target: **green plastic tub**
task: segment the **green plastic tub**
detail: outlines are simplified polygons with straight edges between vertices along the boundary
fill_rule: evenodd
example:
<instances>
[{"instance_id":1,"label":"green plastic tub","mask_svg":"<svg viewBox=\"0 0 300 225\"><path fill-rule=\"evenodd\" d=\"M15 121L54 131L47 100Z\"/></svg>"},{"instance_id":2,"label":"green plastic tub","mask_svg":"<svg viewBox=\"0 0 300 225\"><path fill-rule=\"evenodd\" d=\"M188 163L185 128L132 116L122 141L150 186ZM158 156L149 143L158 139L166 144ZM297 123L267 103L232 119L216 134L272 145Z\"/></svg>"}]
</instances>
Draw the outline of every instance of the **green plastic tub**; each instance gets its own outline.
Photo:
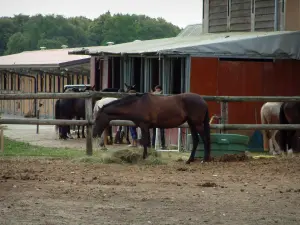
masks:
<instances>
[{"instance_id":1,"label":"green plastic tub","mask_svg":"<svg viewBox=\"0 0 300 225\"><path fill-rule=\"evenodd\" d=\"M245 135L233 134L226 134L212 133L211 136L211 156L220 156L226 154L238 154L246 151L248 148L249 137ZM203 157L204 149L203 141L202 140L199 136L200 140L197 149L195 157L200 158L198 157ZM191 152L192 149L192 139L191 134L188 134L188 147Z\"/></svg>"}]
</instances>

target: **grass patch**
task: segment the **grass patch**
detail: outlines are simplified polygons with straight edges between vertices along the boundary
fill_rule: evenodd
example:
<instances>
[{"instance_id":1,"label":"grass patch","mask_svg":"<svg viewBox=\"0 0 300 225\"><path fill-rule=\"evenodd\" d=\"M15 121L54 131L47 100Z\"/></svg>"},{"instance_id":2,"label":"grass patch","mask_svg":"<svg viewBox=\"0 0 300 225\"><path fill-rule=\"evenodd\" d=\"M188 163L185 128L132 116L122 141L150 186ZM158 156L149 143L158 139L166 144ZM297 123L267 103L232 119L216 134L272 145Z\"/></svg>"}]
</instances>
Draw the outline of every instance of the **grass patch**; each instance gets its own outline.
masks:
<instances>
[{"instance_id":1,"label":"grass patch","mask_svg":"<svg viewBox=\"0 0 300 225\"><path fill-rule=\"evenodd\" d=\"M158 152L152 149L148 149L148 158L145 160L142 159L143 150L138 148L120 149L119 150L113 149L107 151L95 150L94 149L93 156L87 156L85 151L66 148L54 148L38 146L31 145L31 144L10 139L5 136L4 145L4 153L0 154L1 157L28 157L47 158L66 159L70 159L74 162L91 163L102 163L106 164L110 163L125 164L157 165L166 164L170 162L180 161L181 158L186 158L185 153L163 152Z\"/></svg>"},{"instance_id":2,"label":"grass patch","mask_svg":"<svg viewBox=\"0 0 300 225\"><path fill-rule=\"evenodd\" d=\"M61 158L68 158L81 157L85 155L85 152L77 150L69 149L53 148L38 146L34 146L27 143L17 141L4 137L4 153L0 154L3 156L10 157L38 156L40 157Z\"/></svg>"}]
</instances>

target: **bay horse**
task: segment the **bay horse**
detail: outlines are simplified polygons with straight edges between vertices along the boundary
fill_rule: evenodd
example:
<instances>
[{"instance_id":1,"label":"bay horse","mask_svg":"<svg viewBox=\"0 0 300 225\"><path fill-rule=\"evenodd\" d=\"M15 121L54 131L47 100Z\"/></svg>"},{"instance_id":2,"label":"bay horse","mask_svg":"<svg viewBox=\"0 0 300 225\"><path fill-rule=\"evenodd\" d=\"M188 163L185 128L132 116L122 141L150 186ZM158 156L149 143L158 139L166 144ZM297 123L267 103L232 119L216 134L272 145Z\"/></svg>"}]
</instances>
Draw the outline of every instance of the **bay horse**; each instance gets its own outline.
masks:
<instances>
[{"instance_id":1,"label":"bay horse","mask_svg":"<svg viewBox=\"0 0 300 225\"><path fill-rule=\"evenodd\" d=\"M198 94L194 93L184 93L171 96L154 95L150 93L135 93L107 104L102 107L95 116L95 124L93 128L93 137L95 137L103 132L111 120L130 120L138 127L140 127L142 134L141 142L144 148L143 153L143 159L147 158L147 147L149 144L149 128L175 128L186 122L187 122L191 131L193 142L193 147L189 158L186 163L188 164L194 161L197 146L199 142L199 138L198 134L200 134L204 144L204 161L210 161L210 155L211 151L210 142L210 134L209 115L207 102Z\"/></svg>"},{"instance_id":2,"label":"bay horse","mask_svg":"<svg viewBox=\"0 0 300 225\"><path fill-rule=\"evenodd\" d=\"M72 99L58 99L55 104L55 119L66 119L71 120L75 117L78 121L81 118L85 119L85 99L81 98L76 98ZM66 139L68 138L67 133L71 132L70 131L70 127L71 126L67 125L60 126L55 126L55 130L59 130L59 138L62 139ZM66 92L84 92L91 89L84 88L86 89L80 90L79 89L79 88L74 87L64 90ZM85 138L84 131L84 127L86 126L82 126L82 137ZM80 138L79 126L77 126L78 131L77 133L77 137Z\"/></svg>"},{"instance_id":3,"label":"bay horse","mask_svg":"<svg viewBox=\"0 0 300 225\"><path fill-rule=\"evenodd\" d=\"M267 102L262 105L260 112L261 120L262 125L263 124L278 124L280 123L279 119L280 107L282 104L282 102ZM263 143L264 151L267 151L274 155L280 153L280 147L276 139L276 135L278 131L279 130L262 130L263 138Z\"/></svg>"},{"instance_id":4,"label":"bay horse","mask_svg":"<svg viewBox=\"0 0 300 225\"><path fill-rule=\"evenodd\" d=\"M118 98L112 97L106 97L104 98L99 99L101 100L96 101L94 106L93 109L93 113L94 119L99 109L100 109L105 105L113 101L118 100ZM112 127L110 126L108 127L107 127L101 135L102 142L100 142L100 146L103 147L104 147L108 144L107 139L109 136L112 144L113 141L111 140L113 139L112 132ZM135 85L130 86L125 83L125 90L123 89L118 89L118 92L122 93L123 92L127 93L130 91L135 90ZM115 139L115 143L121 143L123 138L121 134L122 126L120 126L117 132ZM116 88L107 88L103 90L101 91L103 92L115 92ZM126 137L127 143L129 143L130 145L129 136L129 131L127 128Z\"/></svg>"},{"instance_id":5,"label":"bay horse","mask_svg":"<svg viewBox=\"0 0 300 225\"><path fill-rule=\"evenodd\" d=\"M280 108L279 118L280 122L280 124L300 124L300 102L283 102L283 103ZM280 130L279 145L281 149L285 153L287 153L287 150L292 153L294 149L295 150L298 150L297 146L296 148L295 146L294 137L296 137L298 141L299 134L299 130Z\"/></svg>"}]
</instances>

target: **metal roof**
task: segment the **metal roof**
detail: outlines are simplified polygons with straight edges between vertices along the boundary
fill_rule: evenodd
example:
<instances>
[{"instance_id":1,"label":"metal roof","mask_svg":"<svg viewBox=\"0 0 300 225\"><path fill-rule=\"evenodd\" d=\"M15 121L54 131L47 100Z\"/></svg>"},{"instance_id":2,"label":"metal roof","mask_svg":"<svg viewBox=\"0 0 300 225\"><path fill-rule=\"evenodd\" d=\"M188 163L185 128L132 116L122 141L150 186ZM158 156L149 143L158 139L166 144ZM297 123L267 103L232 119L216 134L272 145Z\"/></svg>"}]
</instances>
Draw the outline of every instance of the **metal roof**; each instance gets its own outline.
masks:
<instances>
[{"instance_id":1,"label":"metal roof","mask_svg":"<svg viewBox=\"0 0 300 225\"><path fill-rule=\"evenodd\" d=\"M69 54L103 55L104 54L119 55L126 54L130 55L143 54L175 54L173 55L183 54L196 56L215 57L231 57L266 58L300 59L300 31L278 31L274 32L240 32L218 33L209 33L203 34L197 37L178 37L132 42L108 46L101 46L82 48L78 48L72 51L69 51Z\"/></svg>"},{"instance_id":2,"label":"metal roof","mask_svg":"<svg viewBox=\"0 0 300 225\"><path fill-rule=\"evenodd\" d=\"M0 68L6 68L4 69L13 68L39 68L37 69L46 68L59 68L70 67L84 64L90 62L90 56L70 55L67 52L73 49L53 49L49 50L26 51L16 54L8 55L0 57Z\"/></svg>"},{"instance_id":3,"label":"metal roof","mask_svg":"<svg viewBox=\"0 0 300 225\"><path fill-rule=\"evenodd\" d=\"M193 25L189 25L182 30L177 36L178 37L186 37L190 36L197 37L201 35L202 33L202 24L191 24Z\"/></svg>"}]
</instances>

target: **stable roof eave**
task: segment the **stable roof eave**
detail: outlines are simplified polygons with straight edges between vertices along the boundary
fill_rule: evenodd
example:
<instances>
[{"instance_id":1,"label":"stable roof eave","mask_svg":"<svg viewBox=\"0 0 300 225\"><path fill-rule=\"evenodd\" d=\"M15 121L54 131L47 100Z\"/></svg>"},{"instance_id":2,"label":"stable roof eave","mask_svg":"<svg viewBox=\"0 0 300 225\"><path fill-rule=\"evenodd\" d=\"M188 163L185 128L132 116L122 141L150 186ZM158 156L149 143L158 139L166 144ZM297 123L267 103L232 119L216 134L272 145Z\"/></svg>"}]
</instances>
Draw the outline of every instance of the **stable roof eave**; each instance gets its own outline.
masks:
<instances>
[{"instance_id":1,"label":"stable roof eave","mask_svg":"<svg viewBox=\"0 0 300 225\"><path fill-rule=\"evenodd\" d=\"M72 66L78 66L89 63L90 62L90 58L85 58L83 59L67 61L59 63L40 64L14 64L0 65L0 68L4 69L25 68L37 69L44 68L51 69L62 68Z\"/></svg>"},{"instance_id":2,"label":"stable roof eave","mask_svg":"<svg viewBox=\"0 0 300 225\"><path fill-rule=\"evenodd\" d=\"M218 57L229 56L233 58L241 58L241 56L255 58L268 58L291 59L300 59L300 33L299 31L275 31L273 32L236 32L228 33L204 34L198 37L182 38L174 37L176 38L149 40L135 43L133 42L126 43L113 46L103 46L87 48L85 49L85 53L92 55L105 55L113 54L117 55L150 54L157 54L172 55L176 54L191 55L197 55L205 57Z\"/></svg>"}]
</instances>

